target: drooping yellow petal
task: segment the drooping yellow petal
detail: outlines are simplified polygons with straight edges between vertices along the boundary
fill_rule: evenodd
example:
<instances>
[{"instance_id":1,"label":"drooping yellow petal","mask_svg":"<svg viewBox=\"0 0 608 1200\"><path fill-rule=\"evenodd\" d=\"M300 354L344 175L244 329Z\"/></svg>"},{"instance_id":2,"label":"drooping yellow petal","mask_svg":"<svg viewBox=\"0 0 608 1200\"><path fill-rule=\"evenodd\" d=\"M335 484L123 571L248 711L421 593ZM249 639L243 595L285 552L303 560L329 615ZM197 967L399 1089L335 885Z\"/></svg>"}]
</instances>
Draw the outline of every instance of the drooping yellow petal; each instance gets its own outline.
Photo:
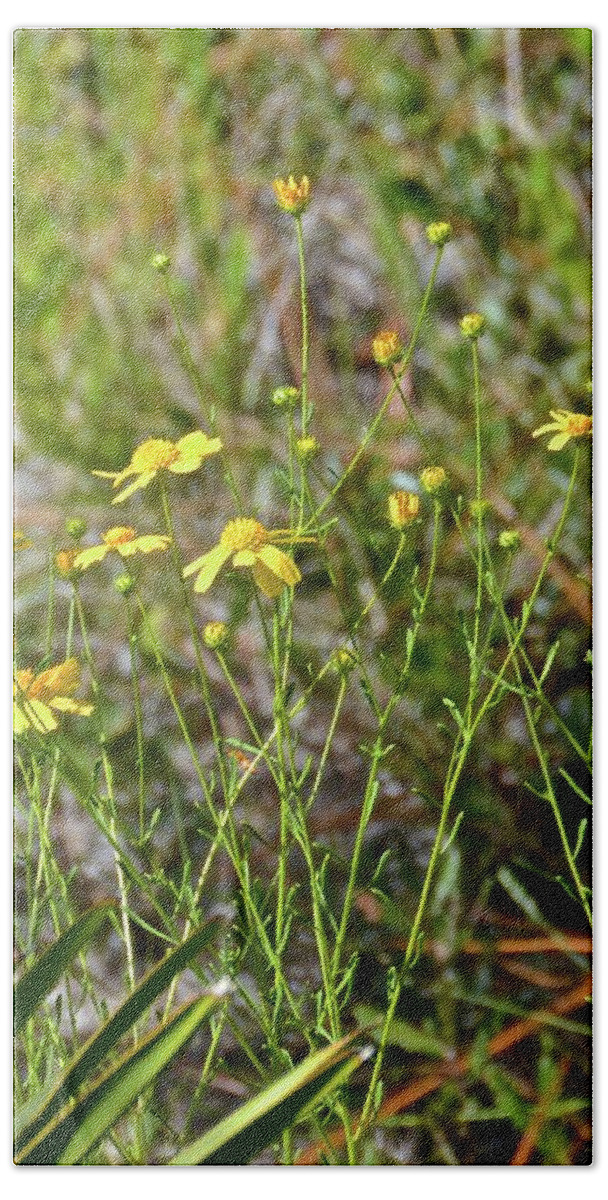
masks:
<instances>
[{"instance_id":1,"label":"drooping yellow petal","mask_svg":"<svg viewBox=\"0 0 608 1200\"><path fill-rule=\"evenodd\" d=\"M91 566L101 562L105 557L111 548L107 545L98 545L86 549L78 553L73 564L74 568L78 570L84 570Z\"/></svg>"},{"instance_id":2,"label":"drooping yellow petal","mask_svg":"<svg viewBox=\"0 0 608 1200\"><path fill-rule=\"evenodd\" d=\"M255 582L260 589L268 598L273 599L277 598L281 593L286 585L283 580L266 567L262 560L258 558L253 568L253 577Z\"/></svg>"},{"instance_id":3,"label":"drooping yellow petal","mask_svg":"<svg viewBox=\"0 0 608 1200\"><path fill-rule=\"evenodd\" d=\"M570 440L571 434L567 432L561 432L552 437L547 445L547 449L551 451L560 451L566 443Z\"/></svg>"},{"instance_id":4,"label":"drooping yellow petal","mask_svg":"<svg viewBox=\"0 0 608 1200\"><path fill-rule=\"evenodd\" d=\"M70 697L62 696L57 696L48 702L50 706L60 712L72 713L84 716L90 716L93 711L93 705L77 701Z\"/></svg>"},{"instance_id":5,"label":"drooping yellow petal","mask_svg":"<svg viewBox=\"0 0 608 1200\"><path fill-rule=\"evenodd\" d=\"M19 715L15 728L15 733L20 733L27 729L32 728L40 733L50 732L57 728L58 723L47 704L37 698L27 698L15 706Z\"/></svg>"},{"instance_id":6,"label":"drooping yellow petal","mask_svg":"<svg viewBox=\"0 0 608 1200\"><path fill-rule=\"evenodd\" d=\"M202 431L194 431L180 439L176 444L177 457L167 468L174 473L189 473L198 469L205 458L217 453L222 449L222 441L218 438L211 438Z\"/></svg>"},{"instance_id":7,"label":"drooping yellow petal","mask_svg":"<svg viewBox=\"0 0 608 1200\"><path fill-rule=\"evenodd\" d=\"M253 550L245 549L236 552L233 557L233 567L252 567L255 565L257 554Z\"/></svg>"},{"instance_id":8,"label":"drooping yellow petal","mask_svg":"<svg viewBox=\"0 0 608 1200\"><path fill-rule=\"evenodd\" d=\"M269 544L260 548L257 554L258 560L262 561L265 567L289 586L295 586L301 579L301 574L293 559L282 550L273 545Z\"/></svg>"},{"instance_id":9,"label":"drooping yellow petal","mask_svg":"<svg viewBox=\"0 0 608 1200\"><path fill-rule=\"evenodd\" d=\"M76 658L72 657L63 662L42 672L36 676L29 689L28 698L35 697L47 702L59 695L69 695L79 687L81 675L80 666Z\"/></svg>"},{"instance_id":10,"label":"drooping yellow petal","mask_svg":"<svg viewBox=\"0 0 608 1200\"><path fill-rule=\"evenodd\" d=\"M550 422L552 423L547 423L532 432L532 437L535 438L548 432L552 432L557 429L562 428L558 422Z\"/></svg>"},{"instance_id":11,"label":"drooping yellow petal","mask_svg":"<svg viewBox=\"0 0 608 1200\"><path fill-rule=\"evenodd\" d=\"M128 557L137 553L148 553L165 550L170 545L170 538L165 535L142 535L129 542L118 544L114 547L122 557Z\"/></svg>"},{"instance_id":12,"label":"drooping yellow petal","mask_svg":"<svg viewBox=\"0 0 608 1200\"><path fill-rule=\"evenodd\" d=\"M199 593L203 593L207 591L215 579L217 575L230 556L230 549L218 544L208 553L185 569L184 574L189 574L198 568L198 574L194 586L194 590Z\"/></svg>"},{"instance_id":13,"label":"drooping yellow petal","mask_svg":"<svg viewBox=\"0 0 608 1200\"><path fill-rule=\"evenodd\" d=\"M126 499L136 491L147 487L156 475L156 471L149 471L141 474L115 497L114 497L111 504L116 504Z\"/></svg>"}]
</instances>

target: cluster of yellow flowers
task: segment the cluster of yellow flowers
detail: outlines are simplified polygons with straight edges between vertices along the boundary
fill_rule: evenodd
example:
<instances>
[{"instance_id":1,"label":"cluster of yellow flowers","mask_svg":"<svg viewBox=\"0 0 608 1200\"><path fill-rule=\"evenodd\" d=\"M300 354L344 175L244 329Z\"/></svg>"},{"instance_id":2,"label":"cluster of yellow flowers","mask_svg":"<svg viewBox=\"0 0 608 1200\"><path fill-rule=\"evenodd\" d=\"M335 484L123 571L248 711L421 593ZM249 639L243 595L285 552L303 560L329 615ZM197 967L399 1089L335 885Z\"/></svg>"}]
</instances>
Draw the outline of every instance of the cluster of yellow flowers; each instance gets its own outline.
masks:
<instances>
[{"instance_id":1,"label":"cluster of yellow flowers","mask_svg":"<svg viewBox=\"0 0 608 1200\"><path fill-rule=\"evenodd\" d=\"M257 519L241 516L227 522L216 545L185 567L183 577L195 576L194 591L205 594L229 559L234 568L250 568L257 587L269 598L276 599L285 587L293 587L302 580L298 566L283 547L317 540L292 529L267 530ZM94 475L112 480L112 487L121 489L111 503L120 503L150 484L160 473L189 474L199 469L205 460L223 450L222 441L198 429L175 441L163 438L148 438L135 449L128 464L118 472L95 470ZM14 724L18 734L30 729L45 734L58 726L54 712L90 715L92 706L73 699L80 682L80 667L73 657L37 674L31 669L15 672ZM68 579L101 562L112 552L124 558L168 550L172 538L166 534L138 534L132 526L112 526L101 535L101 543L85 548L60 550L56 557L57 570ZM592 433L592 417L559 409L550 413L553 420L532 432L533 437L552 432L548 450L560 451L569 439ZM310 201L310 180L304 175L298 183L292 174L286 179L274 179L273 188L280 209L298 218ZM399 532L417 519L421 505L418 493L399 490L388 496L388 521ZM372 341L372 354L378 365L390 369L404 356L404 347L396 330L380 330ZM442 466L428 466L420 474L420 484L426 492L435 497L448 481ZM229 634L223 622L211 622L205 627L204 640L209 649L219 649ZM485 321L479 313L468 313L459 323L464 336L475 340L484 331ZM429 242L441 248L453 234L450 224L438 221L427 228ZM320 449L315 437L306 436L297 440L296 451L301 462L312 458ZM300 394L293 388L279 388L273 396L275 405L292 407ZM85 531L81 521L68 522L68 532L79 541ZM14 534L15 548L26 548L32 544L19 529ZM120 577L130 584L118 588L125 593L134 585L130 577ZM158 269L167 270L169 260L157 255L164 261L155 263Z\"/></svg>"}]
</instances>

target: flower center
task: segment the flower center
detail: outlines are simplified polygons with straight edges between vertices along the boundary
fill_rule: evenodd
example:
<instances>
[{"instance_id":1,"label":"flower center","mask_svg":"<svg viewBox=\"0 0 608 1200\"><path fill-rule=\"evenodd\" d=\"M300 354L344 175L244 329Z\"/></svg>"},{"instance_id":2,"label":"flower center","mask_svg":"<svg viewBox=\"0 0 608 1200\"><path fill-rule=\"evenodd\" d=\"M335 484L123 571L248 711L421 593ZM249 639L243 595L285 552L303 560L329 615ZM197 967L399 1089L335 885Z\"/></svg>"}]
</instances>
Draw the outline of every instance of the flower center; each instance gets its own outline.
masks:
<instances>
[{"instance_id":1,"label":"flower center","mask_svg":"<svg viewBox=\"0 0 608 1200\"><path fill-rule=\"evenodd\" d=\"M572 436L579 436L588 432L591 428L592 418L585 414L572 414L568 417L567 424L567 431Z\"/></svg>"},{"instance_id":2,"label":"flower center","mask_svg":"<svg viewBox=\"0 0 608 1200\"><path fill-rule=\"evenodd\" d=\"M131 465L134 471L139 474L162 469L168 467L175 461L179 454L177 447L173 442L166 439L149 439L138 446L133 454Z\"/></svg>"},{"instance_id":3,"label":"flower center","mask_svg":"<svg viewBox=\"0 0 608 1200\"><path fill-rule=\"evenodd\" d=\"M110 547L115 547L133 541L136 535L135 530L131 527L113 527L102 535L103 542Z\"/></svg>"},{"instance_id":4,"label":"flower center","mask_svg":"<svg viewBox=\"0 0 608 1200\"><path fill-rule=\"evenodd\" d=\"M220 537L220 544L232 552L247 550L255 551L261 548L268 540L267 530L257 521L251 518L237 518L227 523Z\"/></svg>"}]
</instances>

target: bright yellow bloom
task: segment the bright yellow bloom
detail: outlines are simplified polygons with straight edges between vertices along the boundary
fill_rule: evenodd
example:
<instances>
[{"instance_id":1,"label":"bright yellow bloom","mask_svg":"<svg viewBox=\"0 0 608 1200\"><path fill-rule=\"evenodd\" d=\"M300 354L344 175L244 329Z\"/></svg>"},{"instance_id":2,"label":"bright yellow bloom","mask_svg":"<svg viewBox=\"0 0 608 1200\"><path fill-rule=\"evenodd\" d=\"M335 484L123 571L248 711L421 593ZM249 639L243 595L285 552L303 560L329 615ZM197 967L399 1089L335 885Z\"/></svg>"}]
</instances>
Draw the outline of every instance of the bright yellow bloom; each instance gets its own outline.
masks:
<instances>
[{"instance_id":1,"label":"bright yellow bloom","mask_svg":"<svg viewBox=\"0 0 608 1200\"><path fill-rule=\"evenodd\" d=\"M545 433L551 432L555 434L548 443L547 449L553 451L560 451L570 438L577 437L592 433L592 416L580 413L575 413L562 409L549 411L553 421L544 425L534 431L531 436L535 438Z\"/></svg>"},{"instance_id":2,"label":"bright yellow bloom","mask_svg":"<svg viewBox=\"0 0 608 1200\"><path fill-rule=\"evenodd\" d=\"M389 495L388 502L388 517L390 522L396 530L401 530L418 516L420 501L418 494L402 490L398 490Z\"/></svg>"},{"instance_id":3,"label":"bright yellow bloom","mask_svg":"<svg viewBox=\"0 0 608 1200\"><path fill-rule=\"evenodd\" d=\"M28 549L32 547L33 543L21 529L14 529L13 534L13 547L15 551Z\"/></svg>"},{"instance_id":4,"label":"bright yellow bloom","mask_svg":"<svg viewBox=\"0 0 608 1200\"><path fill-rule=\"evenodd\" d=\"M135 476L134 480L113 499L112 504L121 502L137 490L144 488L151 482L159 471L166 470L179 474L186 474L197 470L206 458L222 450L222 441L218 438L211 438L205 433L199 430L186 435L176 442L165 439L147 439L136 448L128 465L121 472L115 473L97 470L92 472L96 476L113 479L113 487L118 487L131 476Z\"/></svg>"},{"instance_id":5,"label":"bright yellow bloom","mask_svg":"<svg viewBox=\"0 0 608 1200\"><path fill-rule=\"evenodd\" d=\"M75 658L70 658L62 663L43 671L37 675L30 669L17 671L15 677L13 715L14 713L14 732L18 735L31 728L40 733L47 733L57 728L57 720L52 710L88 716L93 712L93 706L74 700L72 693L79 687L81 675L79 664Z\"/></svg>"},{"instance_id":6,"label":"bright yellow bloom","mask_svg":"<svg viewBox=\"0 0 608 1200\"><path fill-rule=\"evenodd\" d=\"M279 207L285 212L294 216L301 214L307 206L310 200L310 182L307 176L303 176L298 184L292 174L287 180L277 178L273 182L273 187Z\"/></svg>"},{"instance_id":7,"label":"bright yellow bloom","mask_svg":"<svg viewBox=\"0 0 608 1200\"><path fill-rule=\"evenodd\" d=\"M386 330L381 330L374 338L372 344L372 352L374 359L380 366L389 367L395 363L402 357L404 352L400 337L396 331Z\"/></svg>"},{"instance_id":8,"label":"bright yellow bloom","mask_svg":"<svg viewBox=\"0 0 608 1200\"><path fill-rule=\"evenodd\" d=\"M239 518L229 521L222 532L219 543L211 550L188 565L184 570L184 578L198 572L193 590L203 593L207 591L226 562L231 558L233 567L252 567L254 580L267 597L276 598L286 586L293 586L301 580L301 574L293 559L279 548L280 545L316 541L314 537L303 537L288 529L269 531L254 518Z\"/></svg>"},{"instance_id":9,"label":"bright yellow bloom","mask_svg":"<svg viewBox=\"0 0 608 1200\"><path fill-rule=\"evenodd\" d=\"M60 550L55 557L55 565L58 572L63 578L69 578L74 568L75 562L78 555L78 551L72 548Z\"/></svg>"},{"instance_id":10,"label":"bright yellow bloom","mask_svg":"<svg viewBox=\"0 0 608 1200\"><path fill-rule=\"evenodd\" d=\"M76 555L73 565L76 570L84 570L93 565L101 562L112 551L117 551L124 559L138 553L148 553L167 549L170 543L170 538L166 535L145 535L137 536L135 530L131 527L118 526L107 530L102 536L102 544L85 549Z\"/></svg>"}]
</instances>

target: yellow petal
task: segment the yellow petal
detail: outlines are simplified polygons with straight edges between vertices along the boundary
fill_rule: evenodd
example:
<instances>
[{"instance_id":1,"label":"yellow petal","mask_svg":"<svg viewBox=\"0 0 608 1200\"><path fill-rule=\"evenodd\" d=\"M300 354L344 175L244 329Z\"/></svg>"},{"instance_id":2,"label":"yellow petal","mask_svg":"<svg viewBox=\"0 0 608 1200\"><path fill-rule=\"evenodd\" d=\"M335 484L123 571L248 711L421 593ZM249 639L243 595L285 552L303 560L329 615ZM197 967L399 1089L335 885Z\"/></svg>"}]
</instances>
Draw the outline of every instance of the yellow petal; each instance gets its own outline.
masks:
<instances>
[{"instance_id":1,"label":"yellow petal","mask_svg":"<svg viewBox=\"0 0 608 1200\"><path fill-rule=\"evenodd\" d=\"M20 727L16 732L21 732L25 729L32 727L39 733L46 733L56 729L58 724L49 707L45 703L38 699L32 698L23 702L18 706L21 711L21 716L23 720Z\"/></svg>"},{"instance_id":2,"label":"yellow petal","mask_svg":"<svg viewBox=\"0 0 608 1200\"><path fill-rule=\"evenodd\" d=\"M194 431L180 439L176 444L178 456L167 468L174 473L189 473L197 469L205 458L219 452L222 448L222 441L218 438L209 438L207 434L202 431Z\"/></svg>"},{"instance_id":3,"label":"yellow petal","mask_svg":"<svg viewBox=\"0 0 608 1200\"><path fill-rule=\"evenodd\" d=\"M284 583L290 586L295 586L301 579L301 574L293 559L276 546L272 545L265 545L258 552L258 559L275 575L282 579Z\"/></svg>"},{"instance_id":4,"label":"yellow petal","mask_svg":"<svg viewBox=\"0 0 608 1200\"><path fill-rule=\"evenodd\" d=\"M49 701L51 707L61 712L72 713L85 716L89 716L93 711L93 706L76 700L70 697L58 696Z\"/></svg>"},{"instance_id":5,"label":"yellow petal","mask_svg":"<svg viewBox=\"0 0 608 1200\"><path fill-rule=\"evenodd\" d=\"M560 428L559 424L555 423L548 423L540 427L532 432L532 437L535 438L539 436L548 432L552 432L555 430Z\"/></svg>"},{"instance_id":6,"label":"yellow petal","mask_svg":"<svg viewBox=\"0 0 608 1200\"><path fill-rule=\"evenodd\" d=\"M98 563L102 561L110 550L110 547L106 545L98 545L81 551L76 557L73 564L75 569L80 570L85 570L90 566Z\"/></svg>"},{"instance_id":7,"label":"yellow petal","mask_svg":"<svg viewBox=\"0 0 608 1200\"><path fill-rule=\"evenodd\" d=\"M165 550L170 543L169 537L165 535L143 535L131 541L116 545L115 549L124 557L128 557L138 552L146 554L152 552Z\"/></svg>"},{"instance_id":8,"label":"yellow petal","mask_svg":"<svg viewBox=\"0 0 608 1200\"><path fill-rule=\"evenodd\" d=\"M124 489L112 500L112 505L121 502L138 490L146 487L155 477L157 471L149 471L141 474L130 484Z\"/></svg>"},{"instance_id":9,"label":"yellow petal","mask_svg":"<svg viewBox=\"0 0 608 1200\"><path fill-rule=\"evenodd\" d=\"M283 580L266 567L262 561L258 559L253 568L253 576L256 583L260 589L268 598L273 599L278 597L286 585Z\"/></svg>"},{"instance_id":10,"label":"yellow petal","mask_svg":"<svg viewBox=\"0 0 608 1200\"><path fill-rule=\"evenodd\" d=\"M256 552L246 549L234 553L232 562L234 567L254 567L256 560Z\"/></svg>"},{"instance_id":11,"label":"yellow petal","mask_svg":"<svg viewBox=\"0 0 608 1200\"><path fill-rule=\"evenodd\" d=\"M35 679L30 688L30 695L48 702L58 695L69 695L79 686L81 673L79 664L76 658L72 657L63 663L59 664L40 673Z\"/></svg>"},{"instance_id":12,"label":"yellow petal","mask_svg":"<svg viewBox=\"0 0 608 1200\"><path fill-rule=\"evenodd\" d=\"M562 432L557 434L551 439L547 445L547 449L551 451L560 451L566 443L567 443L571 436L568 432Z\"/></svg>"},{"instance_id":13,"label":"yellow petal","mask_svg":"<svg viewBox=\"0 0 608 1200\"><path fill-rule=\"evenodd\" d=\"M201 558L187 567L184 572L189 574L198 569L198 574L194 586L196 592L203 593L207 591L215 579L220 570L230 556L231 550L219 544Z\"/></svg>"}]
</instances>

